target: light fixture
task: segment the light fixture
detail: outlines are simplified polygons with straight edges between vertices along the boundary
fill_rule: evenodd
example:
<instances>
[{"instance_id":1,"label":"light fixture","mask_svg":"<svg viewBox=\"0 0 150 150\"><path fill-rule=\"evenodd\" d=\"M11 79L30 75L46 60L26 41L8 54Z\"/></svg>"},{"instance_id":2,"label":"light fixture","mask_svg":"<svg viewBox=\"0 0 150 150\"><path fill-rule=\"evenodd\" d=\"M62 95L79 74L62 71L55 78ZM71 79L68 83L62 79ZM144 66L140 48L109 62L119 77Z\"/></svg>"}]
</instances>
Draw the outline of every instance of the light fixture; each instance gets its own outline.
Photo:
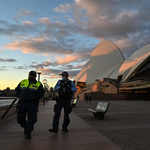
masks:
<instances>
[{"instance_id":1,"label":"light fixture","mask_svg":"<svg viewBox=\"0 0 150 150\"><path fill-rule=\"evenodd\" d=\"M40 75L44 70L45 69L41 66L37 66L35 70L37 72L38 76L38 81L40 81Z\"/></svg>"}]
</instances>

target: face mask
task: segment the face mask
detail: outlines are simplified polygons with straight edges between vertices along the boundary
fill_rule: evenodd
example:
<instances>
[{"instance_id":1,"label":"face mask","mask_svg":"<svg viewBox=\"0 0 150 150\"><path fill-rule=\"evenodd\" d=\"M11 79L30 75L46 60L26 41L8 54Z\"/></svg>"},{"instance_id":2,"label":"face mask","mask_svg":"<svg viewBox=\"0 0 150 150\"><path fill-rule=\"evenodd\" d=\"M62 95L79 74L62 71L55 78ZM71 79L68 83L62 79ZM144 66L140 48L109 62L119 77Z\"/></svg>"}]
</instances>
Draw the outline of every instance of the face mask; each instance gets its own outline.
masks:
<instances>
[{"instance_id":1,"label":"face mask","mask_svg":"<svg viewBox=\"0 0 150 150\"><path fill-rule=\"evenodd\" d=\"M65 77L62 77L62 80L65 80Z\"/></svg>"}]
</instances>

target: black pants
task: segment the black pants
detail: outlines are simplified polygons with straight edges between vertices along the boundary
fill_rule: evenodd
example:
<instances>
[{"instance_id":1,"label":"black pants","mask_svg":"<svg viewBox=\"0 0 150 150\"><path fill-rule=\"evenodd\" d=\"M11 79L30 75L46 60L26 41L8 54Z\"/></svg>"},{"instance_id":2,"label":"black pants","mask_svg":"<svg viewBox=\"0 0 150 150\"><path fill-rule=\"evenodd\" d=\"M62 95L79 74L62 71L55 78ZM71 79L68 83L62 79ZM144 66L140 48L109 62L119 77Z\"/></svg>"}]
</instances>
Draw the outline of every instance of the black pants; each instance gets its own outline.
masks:
<instances>
[{"instance_id":1,"label":"black pants","mask_svg":"<svg viewBox=\"0 0 150 150\"><path fill-rule=\"evenodd\" d=\"M68 100L64 101L58 100L54 107L54 110L55 114L53 118L53 128L54 130L58 130L59 128L59 120L61 113L62 108L64 108L64 120L62 126L63 128L67 128L70 122L69 114L70 114L72 110L72 105L71 107L70 101L66 101Z\"/></svg>"},{"instance_id":2,"label":"black pants","mask_svg":"<svg viewBox=\"0 0 150 150\"><path fill-rule=\"evenodd\" d=\"M22 126L20 127L26 128L26 132L31 132L33 131L35 122L37 122L37 113L38 105L34 102L29 102L27 103L23 103L19 104L18 112L17 117L17 122ZM26 121L26 117L27 115L27 119Z\"/></svg>"}]
</instances>

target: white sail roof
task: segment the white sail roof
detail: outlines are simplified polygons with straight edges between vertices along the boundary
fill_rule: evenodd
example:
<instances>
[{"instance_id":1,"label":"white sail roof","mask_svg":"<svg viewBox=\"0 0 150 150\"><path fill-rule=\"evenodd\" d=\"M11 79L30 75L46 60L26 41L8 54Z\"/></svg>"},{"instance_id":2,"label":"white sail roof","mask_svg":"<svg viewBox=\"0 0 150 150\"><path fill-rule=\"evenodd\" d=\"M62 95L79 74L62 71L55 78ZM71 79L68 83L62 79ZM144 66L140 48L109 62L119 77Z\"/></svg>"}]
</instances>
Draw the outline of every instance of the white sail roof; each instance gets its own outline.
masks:
<instances>
[{"instance_id":1,"label":"white sail roof","mask_svg":"<svg viewBox=\"0 0 150 150\"><path fill-rule=\"evenodd\" d=\"M119 76L122 75L122 79L121 82L127 82L138 69L149 60L150 54L150 44L148 45L147 45L138 50L134 53L126 60L125 61L122 65L119 71L119 75L118 73Z\"/></svg>"},{"instance_id":2,"label":"white sail roof","mask_svg":"<svg viewBox=\"0 0 150 150\"><path fill-rule=\"evenodd\" d=\"M83 67L82 69L75 78L75 81L81 82L86 82L87 78L87 77L88 63L88 61ZM76 82L76 83L77 83L78 82Z\"/></svg>"},{"instance_id":3,"label":"white sail roof","mask_svg":"<svg viewBox=\"0 0 150 150\"><path fill-rule=\"evenodd\" d=\"M109 41L105 40L101 40L103 41L99 42L91 54L90 60L89 60L79 73L75 78L76 81L86 82L86 84L88 84L92 83L97 79L101 79L109 77L114 77L112 78L117 79L119 67L121 66L124 61L124 58L121 52L117 46L113 43Z\"/></svg>"}]
</instances>

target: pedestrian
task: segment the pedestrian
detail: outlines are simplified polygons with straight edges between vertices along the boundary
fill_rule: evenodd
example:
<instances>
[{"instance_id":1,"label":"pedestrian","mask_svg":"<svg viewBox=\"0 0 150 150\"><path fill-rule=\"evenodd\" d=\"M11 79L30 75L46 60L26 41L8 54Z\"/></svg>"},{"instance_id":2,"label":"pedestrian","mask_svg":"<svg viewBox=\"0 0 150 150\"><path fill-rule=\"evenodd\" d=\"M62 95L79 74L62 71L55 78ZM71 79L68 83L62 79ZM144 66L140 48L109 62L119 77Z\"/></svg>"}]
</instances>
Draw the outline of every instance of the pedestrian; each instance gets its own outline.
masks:
<instances>
[{"instance_id":1,"label":"pedestrian","mask_svg":"<svg viewBox=\"0 0 150 150\"><path fill-rule=\"evenodd\" d=\"M91 95L89 95L89 103L91 103Z\"/></svg>"},{"instance_id":2,"label":"pedestrian","mask_svg":"<svg viewBox=\"0 0 150 150\"><path fill-rule=\"evenodd\" d=\"M84 105L87 105L88 99L88 93L86 96L86 104Z\"/></svg>"},{"instance_id":3,"label":"pedestrian","mask_svg":"<svg viewBox=\"0 0 150 150\"><path fill-rule=\"evenodd\" d=\"M31 133L34 129L34 125L36 121L37 123L37 113L39 100L43 97L44 93L43 85L38 81L36 79L36 72L34 71L30 71L29 74L28 79L25 79L21 81L15 89L16 95L18 98L19 96L19 103L17 117L17 121L24 129L24 134L26 135L26 139L31 139ZM27 115L27 120L26 118Z\"/></svg>"},{"instance_id":4,"label":"pedestrian","mask_svg":"<svg viewBox=\"0 0 150 150\"><path fill-rule=\"evenodd\" d=\"M58 91L58 98L55 105L54 106L54 114L55 112L53 119L52 129L49 129L49 132L52 132L57 133L59 129L59 120L61 113L62 108L64 108L64 120L62 126L62 131L67 132L68 132L68 130L67 128L70 122L69 114L70 114L72 110L71 101L73 93L76 93L77 91L73 81L72 81L68 79L69 75L68 72L64 71L64 72L61 73L63 74L59 74L62 76L62 80L58 80L58 81L54 88L54 91Z\"/></svg>"},{"instance_id":5,"label":"pedestrian","mask_svg":"<svg viewBox=\"0 0 150 150\"><path fill-rule=\"evenodd\" d=\"M79 94L77 97L77 102L79 99Z\"/></svg>"}]
</instances>

